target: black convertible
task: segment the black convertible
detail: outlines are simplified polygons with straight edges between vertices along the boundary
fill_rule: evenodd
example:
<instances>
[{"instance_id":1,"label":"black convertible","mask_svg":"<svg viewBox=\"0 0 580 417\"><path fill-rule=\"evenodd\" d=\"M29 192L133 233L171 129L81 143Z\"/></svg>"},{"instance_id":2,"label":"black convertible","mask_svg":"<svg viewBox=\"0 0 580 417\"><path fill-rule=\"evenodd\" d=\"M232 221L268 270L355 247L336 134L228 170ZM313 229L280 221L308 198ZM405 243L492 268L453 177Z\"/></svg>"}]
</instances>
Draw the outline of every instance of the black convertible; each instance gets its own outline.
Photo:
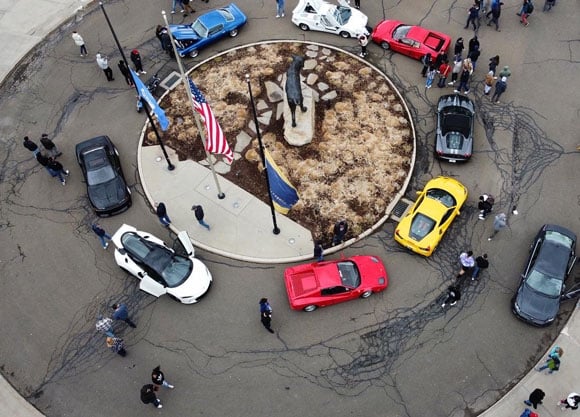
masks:
<instances>
[{"instance_id":1,"label":"black convertible","mask_svg":"<svg viewBox=\"0 0 580 417\"><path fill-rule=\"evenodd\" d=\"M76 156L86 182L89 200L98 216L108 216L120 213L128 209L132 205L131 193L126 183L119 160L119 153L110 139L106 136L99 136L80 143L76 145Z\"/></svg>"},{"instance_id":2,"label":"black convertible","mask_svg":"<svg viewBox=\"0 0 580 417\"><path fill-rule=\"evenodd\" d=\"M565 281L572 269L576 259L575 254L576 236L572 231L560 226L547 224L541 228L530 248L530 255L521 278L520 284L512 300L512 309L514 314L523 321L536 326L548 326L553 322L559 310L561 300L570 298L568 294L564 294L565 286Z\"/></svg>"},{"instance_id":3,"label":"black convertible","mask_svg":"<svg viewBox=\"0 0 580 417\"><path fill-rule=\"evenodd\" d=\"M473 102L465 96L457 94L440 96L437 108L437 128L435 150L435 156L440 159L446 160L449 162L462 162L466 161L471 157L473 150L473 134L475 114Z\"/></svg>"}]
</instances>

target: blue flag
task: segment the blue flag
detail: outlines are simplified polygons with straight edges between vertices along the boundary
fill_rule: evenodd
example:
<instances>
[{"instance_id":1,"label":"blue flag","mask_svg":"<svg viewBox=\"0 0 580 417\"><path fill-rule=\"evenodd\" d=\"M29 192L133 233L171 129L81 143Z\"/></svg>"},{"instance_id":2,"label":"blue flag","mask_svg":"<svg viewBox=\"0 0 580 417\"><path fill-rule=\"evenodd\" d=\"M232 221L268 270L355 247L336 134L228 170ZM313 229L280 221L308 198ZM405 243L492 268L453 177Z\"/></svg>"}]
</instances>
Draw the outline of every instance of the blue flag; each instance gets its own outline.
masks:
<instances>
[{"instance_id":1,"label":"blue flag","mask_svg":"<svg viewBox=\"0 0 580 417\"><path fill-rule=\"evenodd\" d=\"M169 125L169 121L166 116L164 111L159 105L148 89L140 79L138 75L131 69L130 69L132 76L141 98L146 101L150 109L152 109L156 116L162 130L166 131Z\"/></svg>"},{"instance_id":2,"label":"blue flag","mask_svg":"<svg viewBox=\"0 0 580 417\"><path fill-rule=\"evenodd\" d=\"M290 208L298 202L299 198L297 191L290 183L273 160L267 149L264 149L264 153L266 161L266 167L268 174L268 178L271 194L275 209L282 214L287 214Z\"/></svg>"}]
</instances>

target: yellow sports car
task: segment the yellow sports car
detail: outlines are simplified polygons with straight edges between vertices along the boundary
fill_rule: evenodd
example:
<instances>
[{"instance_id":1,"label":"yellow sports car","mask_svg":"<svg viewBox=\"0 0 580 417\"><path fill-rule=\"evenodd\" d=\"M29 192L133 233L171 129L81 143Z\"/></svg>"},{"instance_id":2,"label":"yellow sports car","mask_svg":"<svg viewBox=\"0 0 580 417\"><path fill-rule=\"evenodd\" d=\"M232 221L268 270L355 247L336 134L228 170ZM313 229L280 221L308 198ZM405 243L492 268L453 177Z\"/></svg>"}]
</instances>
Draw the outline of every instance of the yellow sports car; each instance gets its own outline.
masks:
<instances>
[{"instance_id":1,"label":"yellow sports car","mask_svg":"<svg viewBox=\"0 0 580 417\"><path fill-rule=\"evenodd\" d=\"M408 214L403 218L395 229L394 238L401 245L423 256L431 256L445 233L456 216L460 214L460 209L467 199L468 193L467 188L455 179L441 176L430 180L422 191L417 192L418 198Z\"/></svg>"}]
</instances>

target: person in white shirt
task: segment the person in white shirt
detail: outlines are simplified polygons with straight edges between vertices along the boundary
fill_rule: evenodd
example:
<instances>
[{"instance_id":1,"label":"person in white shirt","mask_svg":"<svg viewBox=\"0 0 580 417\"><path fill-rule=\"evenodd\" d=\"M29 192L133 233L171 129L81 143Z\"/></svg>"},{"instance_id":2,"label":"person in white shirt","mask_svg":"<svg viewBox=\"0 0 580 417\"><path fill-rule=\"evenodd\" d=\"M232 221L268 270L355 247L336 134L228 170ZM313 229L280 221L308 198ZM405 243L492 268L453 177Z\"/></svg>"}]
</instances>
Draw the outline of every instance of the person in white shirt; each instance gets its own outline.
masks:
<instances>
[{"instance_id":1,"label":"person in white shirt","mask_svg":"<svg viewBox=\"0 0 580 417\"><path fill-rule=\"evenodd\" d=\"M73 30L72 37L76 45L80 47L80 53L81 57L87 56L88 54L86 46L84 40L81 35L77 32Z\"/></svg>"},{"instance_id":2,"label":"person in white shirt","mask_svg":"<svg viewBox=\"0 0 580 417\"><path fill-rule=\"evenodd\" d=\"M108 57L99 53L96 54L96 59L98 66L102 69L106 76L108 81L114 81L113 74L113 73L108 63Z\"/></svg>"}]
</instances>

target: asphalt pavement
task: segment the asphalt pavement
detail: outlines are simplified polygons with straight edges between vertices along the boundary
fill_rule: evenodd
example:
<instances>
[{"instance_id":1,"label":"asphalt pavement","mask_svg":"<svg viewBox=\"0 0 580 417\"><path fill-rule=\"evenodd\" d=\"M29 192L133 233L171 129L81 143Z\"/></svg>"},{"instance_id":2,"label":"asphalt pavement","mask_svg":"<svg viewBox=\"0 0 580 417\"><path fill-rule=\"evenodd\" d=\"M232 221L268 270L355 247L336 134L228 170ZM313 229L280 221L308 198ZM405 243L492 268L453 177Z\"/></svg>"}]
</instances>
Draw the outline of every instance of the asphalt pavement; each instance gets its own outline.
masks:
<instances>
[{"instance_id":1,"label":"asphalt pavement","mask_svg":"<svg viewBox=\"0 0 580 417\"><path fill-rule=\"evenodd\" d=\"M157 147L140 148L140 173L145 193L150 201L161 200L167 203L174 225L193 225L190 233L196 245L227 257L257 262L289 262L311 258L312 238L307 230L279 215L281 234L273 235L271 223L251 221L256 217L269 218L269 207L228 182L220 179L226 199L218 199L212 176L207 169L189 161L179 162L174 158L177 168L174 172L161 167L164 162L160 151ZM82 7L89 2L78 0L64 0L58 1L36 0L32 9L28 0L1 0L0 7L3 12L0 19L0 38L4 46L3 57L0 67L0 79L4 79L37 44L73 15L82 15ZM552 375L537 372L533 368L508 392L494 405L482 414L487 417L519 416L526 407L523 402L532 390L540 386L546 393L546 399L537 412L542 416L554 416L562 411L554 404L570 392L580 390L577 376L580 370L580 320L577 307L555 342L550 346L546 346L547 353L554 344L562 347L565 353L560 371ZM0 407L6 415L17 417L42 415L24 399L2 378L0 382ZM189 206L201 203L208 211L220 213L220 224L213 224L210 232L196 225L192 215L186 218ZM235 230L234 236L245 236L247 241L260 242L252 247L252 251L246 254L244 245L220 231ZM175 183L182 183L181 187L164 187L170 176ZM195 183L185 180L195 178ZM264 216L254 216L260 212ZM502 352L498 346L498 356Z\"/></svg>"}]
</instances>

